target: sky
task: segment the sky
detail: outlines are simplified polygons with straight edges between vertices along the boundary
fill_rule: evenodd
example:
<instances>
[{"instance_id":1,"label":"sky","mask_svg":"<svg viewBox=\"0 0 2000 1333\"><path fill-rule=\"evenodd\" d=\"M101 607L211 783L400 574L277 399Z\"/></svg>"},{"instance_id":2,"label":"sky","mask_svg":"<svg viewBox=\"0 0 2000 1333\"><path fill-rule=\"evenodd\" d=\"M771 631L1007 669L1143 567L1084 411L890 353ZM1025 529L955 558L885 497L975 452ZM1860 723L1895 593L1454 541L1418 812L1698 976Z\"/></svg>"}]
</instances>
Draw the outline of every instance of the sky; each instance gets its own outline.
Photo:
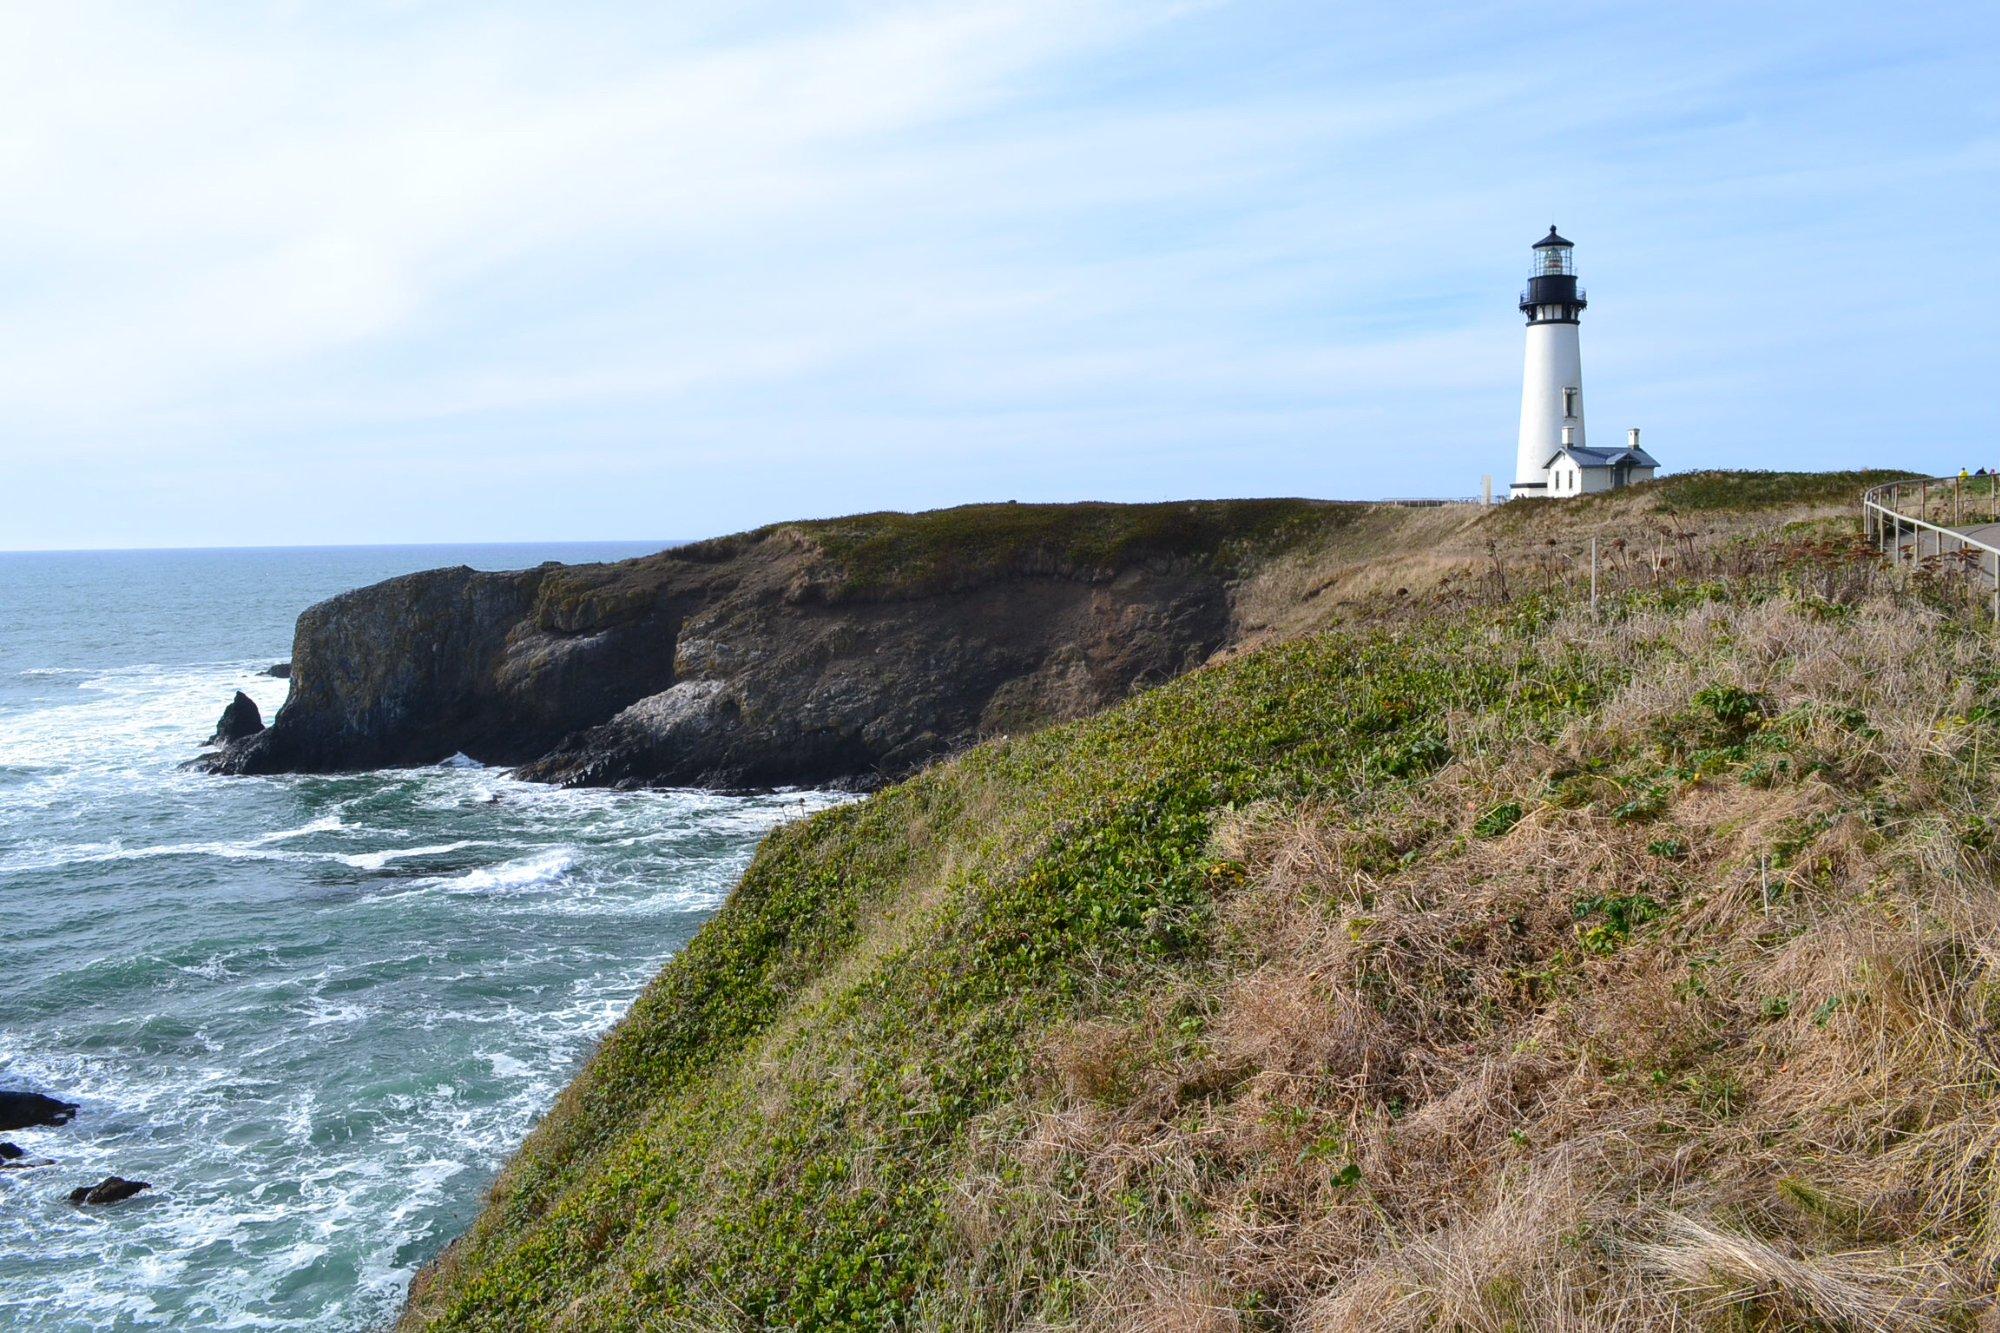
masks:
<instances>
[{"instance_id":1,"label":"sky","mask_svg":"<svg viewBox=\"0 0 2000 1333\"><path fill-rule=\"evenodd\" d=\"M0 0L0 549L698 537L787 518L991 500L1468 496L1509 479L1519 405L1527 247L1554 223L1572 240L1590 304L1582 325L1585 402L1594 443L1638 425L1665 467L1999 466L2000 8L1987 4L1459 4L1007 0L1003 3L598 3Z\"/></svg>"}]
</instances>

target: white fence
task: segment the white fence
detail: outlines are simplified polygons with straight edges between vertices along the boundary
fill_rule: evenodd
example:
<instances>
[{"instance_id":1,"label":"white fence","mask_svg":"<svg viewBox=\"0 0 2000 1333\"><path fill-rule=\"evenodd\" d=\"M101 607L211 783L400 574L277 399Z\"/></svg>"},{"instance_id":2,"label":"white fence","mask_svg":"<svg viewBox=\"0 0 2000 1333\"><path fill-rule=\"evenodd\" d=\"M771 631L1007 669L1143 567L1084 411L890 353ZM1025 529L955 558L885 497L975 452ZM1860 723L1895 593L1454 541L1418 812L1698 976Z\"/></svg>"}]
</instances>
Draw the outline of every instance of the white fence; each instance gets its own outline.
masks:
<instances>
[{"instance_id":1,"label":"white fence","mask_svg":"<svg viewBox=\"0 0 2000 1333\"><path fill-rule=\"evenodd\" d=\"M1900 480L1869 489L1862 498L1863 532L1876 542L1886 558L1897 564L1930 561L1958 568L1990 585L1993 617L2000 622L2000 544L2000 482L2000 473L1979 477L1950 477Z\"/></svg>"}]
</instances>

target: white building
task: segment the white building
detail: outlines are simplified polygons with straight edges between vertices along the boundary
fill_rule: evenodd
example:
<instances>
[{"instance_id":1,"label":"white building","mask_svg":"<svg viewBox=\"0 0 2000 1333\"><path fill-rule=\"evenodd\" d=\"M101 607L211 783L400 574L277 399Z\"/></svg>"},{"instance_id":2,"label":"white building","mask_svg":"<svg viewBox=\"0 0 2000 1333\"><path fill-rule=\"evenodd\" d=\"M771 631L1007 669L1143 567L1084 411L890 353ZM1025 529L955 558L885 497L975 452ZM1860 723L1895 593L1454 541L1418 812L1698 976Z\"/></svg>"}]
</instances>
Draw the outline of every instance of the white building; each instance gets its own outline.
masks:
<instances>
[{"instance_id":1,"label":"white building","mask_svg":"<svg viewBox=\"0 0 2000 1333\"><path fill-rule=\"evenodd\" d=\"M1540 494L1561 498L1618 489L1635 482L1651 480L1658 465L1639 445L1639 430L1633 427L1628 433L1628 445L1615 449L1593 449L1565 441L1547 462L1548 487Z\"/></svg>"},{"instance_id":2,"label":"white building","mask_svg":"<svg viewBox=\"0 0 2000 1333\"><path fill-rule=\"evenodd\" d=\"M1533 268L1518 305L1527 318L1527 343L1513 497L1568 497L1614 489L1653 477L1658 464L1638 446L1638 430L1631 430L1626 448L1597 450L1587 446L1581 384L1579 320L1588 302L1573 269L1573 244L1552 228L1532 249Z\"/></svg>"}]
</instances>

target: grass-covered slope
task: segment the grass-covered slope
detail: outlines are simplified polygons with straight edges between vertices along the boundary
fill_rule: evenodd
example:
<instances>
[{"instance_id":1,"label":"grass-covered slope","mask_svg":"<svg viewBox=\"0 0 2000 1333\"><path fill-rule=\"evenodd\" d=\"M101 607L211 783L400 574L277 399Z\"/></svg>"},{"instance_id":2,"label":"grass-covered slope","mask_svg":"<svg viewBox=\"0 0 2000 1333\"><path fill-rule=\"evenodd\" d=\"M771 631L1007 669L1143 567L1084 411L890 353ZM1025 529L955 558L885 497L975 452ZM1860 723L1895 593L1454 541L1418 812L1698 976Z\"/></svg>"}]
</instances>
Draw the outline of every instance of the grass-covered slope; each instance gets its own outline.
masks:
<instances>
[{"instance_id":1,"label":"grass-covered slope","mask_svg":"<svg viewBox=\"0 0 2000 1333\"><path fill-rule=\"evenodd\" d=\"M1599 616L1547 595L1278 644L1172 682L1095 719L981 747L898 787L774 834L719 916L662 973L510 1165L479 1224L417 1286L407 1323L421 1328L1349 1328L1972 1327L1995 1279L2000 1010L1992 805L2000 682L1986 637L1871 572L1855 548L1817 536L1713 558L1711 573L1623 591Z\"/></svg>"},{"instance_id":2,"label":"grass-covered slope","mask_svg":"<svg viewBox=\"0 0 2000 1333\"><path fill-rule=\"evenodd\" d=\"M1094 722L995 748L774 839L723 916L665 974L515 1164L485 1220L418 1304L446 1326L637 1327L658 1319L759 1326L1009 1326L1031 1317L1118 1325L1153 1305L1217 1328L1266 1316L1339 1326L1424 1325L1403 1306L1477 1324L1575 1306L1603 1323L1692 1321L1713 1294L1755 1298L1774 1312L1881 1327L1966 1308L1991 1259L1991 910L1982 755L1993 751L1984 646L1895 607L1727 599L1628 605L1608 627L1566 617L1359 643L1326 637L1191 678Z\"/></svg>"}]
</instances>

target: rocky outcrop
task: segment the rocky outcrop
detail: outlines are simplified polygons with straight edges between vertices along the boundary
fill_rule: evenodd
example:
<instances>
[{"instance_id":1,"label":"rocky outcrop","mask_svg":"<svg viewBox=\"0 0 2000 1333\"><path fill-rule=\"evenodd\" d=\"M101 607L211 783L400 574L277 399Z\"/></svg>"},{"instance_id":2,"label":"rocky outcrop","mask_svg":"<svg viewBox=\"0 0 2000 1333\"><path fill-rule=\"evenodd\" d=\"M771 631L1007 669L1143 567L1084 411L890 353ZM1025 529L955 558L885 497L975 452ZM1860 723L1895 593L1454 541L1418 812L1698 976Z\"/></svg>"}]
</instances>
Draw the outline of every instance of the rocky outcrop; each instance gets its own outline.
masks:
<instances>
[{"instance_id":1,"label":"rocky outcrop","mask_svg":"<svg viewBox=\"0 0 2000 1333\"><path fill-rule=\"evenodd\" d=\"M112 1174L96 1185L79 1187L70 1192L69 1201L74 1205L103 1205L122 1201L152 1187L150 1182L131 1180Z\"/></svg>"},{"instance_id":2,"label":"rocky outcrop","mask_svg":"<svg viewBox=\"0 0 2000 1333\"><path fill-rule=\"evenodd\" d=\"M262 674L276 679L289 679L291 672L291 662L281 662L270 665Z\"/></svg>"},{"instance_id":3,"label":"rocky outcrop","mask_svg":"<svg viewBox=\"0 0 2000 1333\"><path fill-rule=\"evenodd\" d=\"M256 702L239 690L220 716L216 729L208 743L212 745L224 745L248 738L266 729Z\"/></svg>"},{"instance_id":4,"label":"rocky outcrop","mask_svg":"<svg viewBox=\"0 0 2000 1333\"><path fill-rule=\"evenodd\" d=\"M1204 662L1229 637L1232 585L1248 563L1318 530L1336 508L1300 500L1148 506L997 506L776 527L614 564L482 573L461 567L407 576L333 598L305 611L296 629L290 696L267 730L228 745L206 762L218 772L330 771L439 762L455 753L560 783L739 786L881 782L984 736L1081 715Z\"/></svg>"},{"instance_id":5,"label":"rocky outcrop","mask_svg":"<svg viewBox=\"0 0 2000 1333\"><path fill-rule=\"evenodd\" d=\"M0 1131L46 1126L61 1126L73 1119L78 1109L78 1105L39 1093L20 1091L0 1091Z\"/></svg>"}]
</instances>

